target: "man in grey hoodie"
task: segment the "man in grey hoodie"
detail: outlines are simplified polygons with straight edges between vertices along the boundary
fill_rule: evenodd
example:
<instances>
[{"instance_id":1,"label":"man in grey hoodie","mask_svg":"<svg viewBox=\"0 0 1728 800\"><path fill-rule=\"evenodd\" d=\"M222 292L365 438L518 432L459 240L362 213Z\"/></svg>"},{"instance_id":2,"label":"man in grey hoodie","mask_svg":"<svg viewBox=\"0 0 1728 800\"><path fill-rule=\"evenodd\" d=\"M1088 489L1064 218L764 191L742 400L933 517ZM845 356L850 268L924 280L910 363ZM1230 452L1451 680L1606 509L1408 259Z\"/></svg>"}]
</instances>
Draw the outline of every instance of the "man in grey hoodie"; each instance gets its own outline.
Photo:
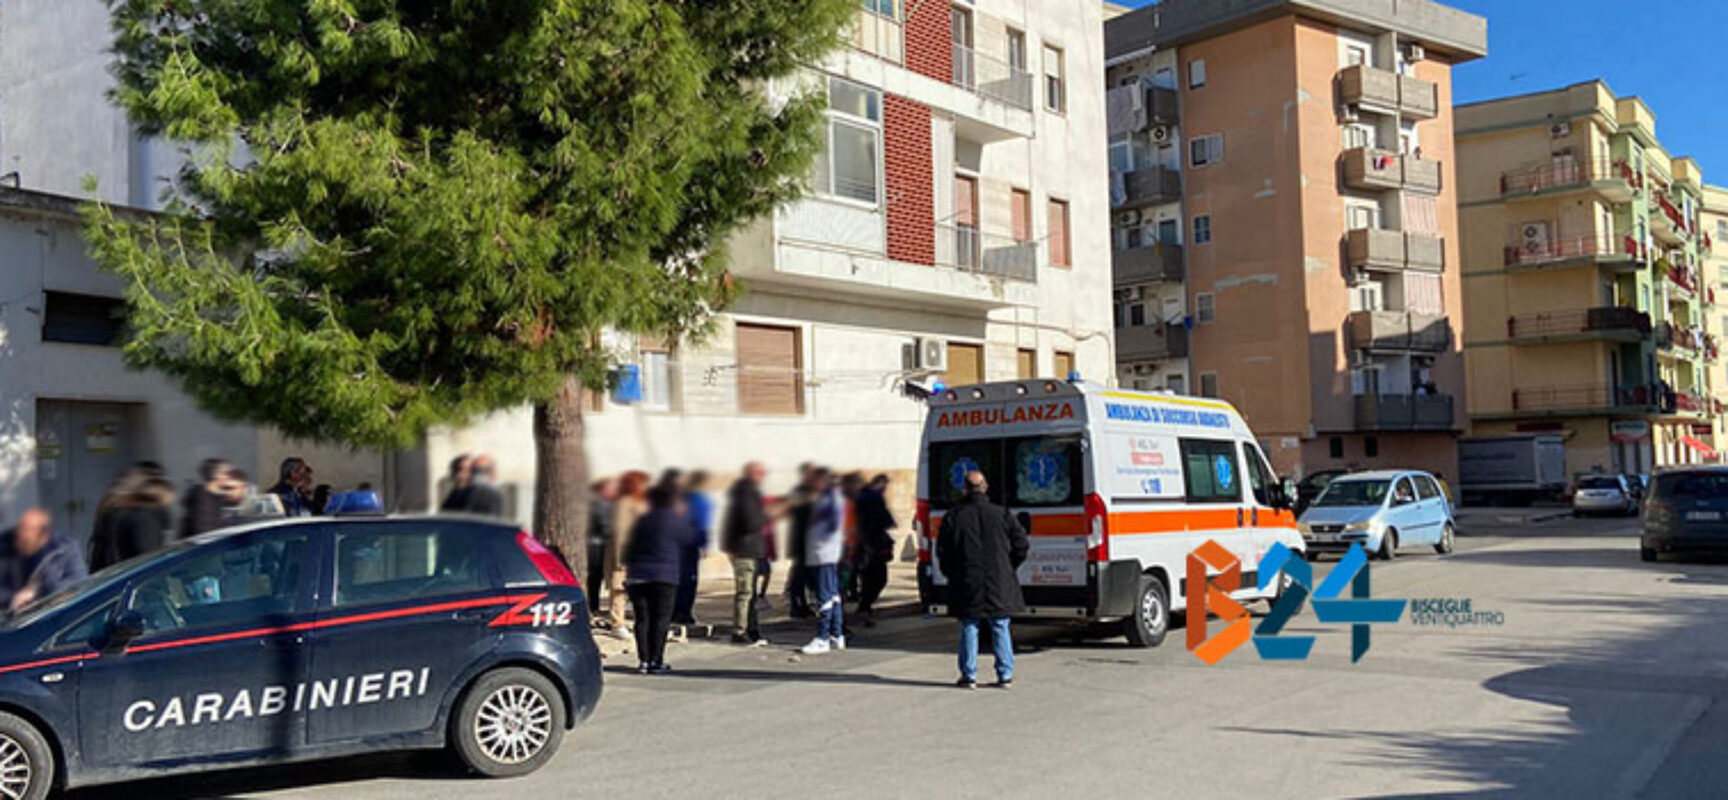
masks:
<instances>
[{"instance_id":1,"label":"man in grey hoodie","mask_svg":"<svg viewBox=\"0 0 1728 800\"><path fill-rule=\"evenodd\" d=\"M844 547L846 501L831 471L823 466L812 472L814 496L805 555L806 566L818 598L818 629L816 637L801 650L804 654L814 655L845 649L843 617L838 568Z\"/></svg>"}]
</instances>

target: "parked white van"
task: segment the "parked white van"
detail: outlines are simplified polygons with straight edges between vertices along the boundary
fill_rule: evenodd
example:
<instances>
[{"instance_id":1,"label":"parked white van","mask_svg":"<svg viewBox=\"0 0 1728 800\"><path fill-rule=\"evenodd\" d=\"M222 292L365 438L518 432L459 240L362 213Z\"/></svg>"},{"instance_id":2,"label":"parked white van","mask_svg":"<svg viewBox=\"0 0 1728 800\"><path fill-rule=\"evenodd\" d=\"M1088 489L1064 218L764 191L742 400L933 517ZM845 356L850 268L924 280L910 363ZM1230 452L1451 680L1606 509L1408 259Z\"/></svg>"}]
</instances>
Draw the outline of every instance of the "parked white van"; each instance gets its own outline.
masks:
<instances>
[{"instance_id":1,"label":"parked white van","mask_svg":"<svg viewBox=\"0 0 1728 800\"><path fill-rule=\"evenodd\" d=\"M946 613L945 581L935 561L934 540L944 513L961 499L964 474L977 469L989 479L991 500L1011 510L1029 534L1032 549L1019 574L1029 617L1066 619L1083 622L1120 621L1131 644L1152 647L1162 642L1173 614L1184 610L1186 555L1209 539L1217 542L1241 560L1242 589L1233 596L1240 600L1266 597L1256 589L1257 564L1275 542L1304 553L1287 486L1276 478L1247 425L1231 405L1215 399L1115 390L1091 383L1039 379L949 388L931 397L920 456L917 515L921 603L933 614ZM1273 581L1267 592L1275 595L1283 581Z\"/></svg>"}]
</instances>

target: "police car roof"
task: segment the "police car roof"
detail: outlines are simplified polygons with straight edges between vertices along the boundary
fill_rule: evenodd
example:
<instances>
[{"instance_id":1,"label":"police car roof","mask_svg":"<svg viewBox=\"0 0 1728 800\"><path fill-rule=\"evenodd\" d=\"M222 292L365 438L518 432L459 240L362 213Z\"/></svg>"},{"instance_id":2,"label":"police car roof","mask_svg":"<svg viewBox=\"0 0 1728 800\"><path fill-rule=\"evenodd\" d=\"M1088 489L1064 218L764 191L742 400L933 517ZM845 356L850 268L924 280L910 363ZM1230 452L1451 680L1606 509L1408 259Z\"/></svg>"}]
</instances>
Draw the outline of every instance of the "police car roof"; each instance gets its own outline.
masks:
<instances>
[{"instance_id":1,"label":"police car roof","mask_svg":"<svg viewBox=\"0 0 1728 800\"><path fill-rule=\"evenodd\" d=\"M348 525L356 522L449 521L488 524L495 527L506 528L514 527L514 523L493 517L472 514L454 513L427 514L426 513L397 515L383 514L368 514L352 516L334 515L291 517L279 517L245 522L190 537L182 541L193 544L204 544L256 531L328 521L339 519Z\"/></svg>"}]
</instances>

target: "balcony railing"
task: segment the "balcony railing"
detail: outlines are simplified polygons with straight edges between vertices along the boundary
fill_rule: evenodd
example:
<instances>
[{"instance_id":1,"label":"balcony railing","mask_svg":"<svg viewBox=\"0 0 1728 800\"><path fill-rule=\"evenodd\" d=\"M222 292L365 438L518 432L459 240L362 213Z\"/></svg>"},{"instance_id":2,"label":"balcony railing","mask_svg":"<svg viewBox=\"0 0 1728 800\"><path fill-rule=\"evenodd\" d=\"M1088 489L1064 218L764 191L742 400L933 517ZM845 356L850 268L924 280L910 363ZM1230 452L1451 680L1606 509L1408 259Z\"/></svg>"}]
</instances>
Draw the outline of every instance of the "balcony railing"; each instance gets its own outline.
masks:
<instances>
[{"instance_id":1,"label":"balcony railing","mask_svg":"<svg viewBox=\"0 0 1728 800\"><path fill-rule=\"evenodd\" d=\"M1570 385L1516 388L1512 394L1512 407L1514 411L1524 411L1558 413L1571 412L1594 412L1618 409L1673 409L1673 393L1658 385L1628 385L1616 387L1603 384L1576 384Z\"/></svg>"},{"instance_id":2,"label":"balcony railing","mask_svg":"<svg viewBox=\"0 0 1728 800\"><path fill-rule=\"evenodd\" d=\"M956 42L953 46L953 63L952 82L980 95L1023 110L1032 110L1033 81L1031 74L1013 66L1006 61L977 51Z\"/></svg>"},{"instance_id":3,"label":"balcony railing","mask_svg":"<svg viewBox=\"0 0 1728 800\"><path fill-rule=\"evenodd\" d=\"M1366 65L1354 65L1341 71L1339 76L1340 98L1343 103L1385 113L1401 113L1413 118L1426 119L1435 117L1438 112L1437 84Z\"/></svg>"},{"instance_id":4,"label":"balcony railing","mask_svg":"<svg viewBox=\"0 0 1728 800\"><path fill-rule=\"evenodd\" d=\"M1698 289L1698 277L1694 268L1684 263L1670 263L1666 270L1666 275L1670 282L1683 291L1683 295L1688 298L1696 293Z\"/></svg>"},{"instance_id":5,"label":"balcony railing","mask_svg":"<svg viewBox=\"0 0 1728 800\"><path fill-rule=\"evenodd\" d=\"M1505 266L1537 266L1577 260L1640 260L1642 249L1633 237L1585 235L1564 237L1543 241L1530 241L1504 247Z\"/></svg>"},{"instance_id":6,"label":"balcony railing","mask_svg":"<svg viewBox=\"0 0 1728 800\"><path fill-rule=\"evenodd\" d=\"M1658 195L1657 200L1659 206L1675 232L1682 237L1689 237L1693 231L1693 226L1685 217L1682 211L1673 204L1666 196Z\"/></svg>"},{"instance_id":7,"label":"balcony railing","mask_svg":"<svg viewBox=\"0 0 1728 800\"><path fill-rule=\"evenodd\" d=\"M1517 315L1508 319L1508 337L1513 340L1533 340L1584 337L1634 342L1653 332L1649 314L1631 308L1613 307L1593 308Z\"/></svg>"},{"instance_id":8,"label":"balcony railing","mask_svg":"<svg viewBox=\"0 0 1728 800\"><path fill-rule=\"evenodd\" d=\"M855 14L853 22L848 31L850 44L856 49L893 63L902 63L904 50L903 23L861 8Z\"/></svg>"},{"instance_id":9,"label":"balcony railing","mask_svg":"<svg viewBox=\"0 0 1728 800\"><path fill-rule=\"evenodd\" d=\"M1115 172L1111 173L1113 206L1120 208L1131 208L1177 201L1180 197L1180 176L1177 170L1154 166L1125 173Z\"/></svg>"},{"instance_id":10,"label":"balcony railing","mask_svg":"<svg viewBox=\"0 0 1728 800\"><path fill-rule=\"evenodd\" d=\"M1154 243L1143 247L1117 248L1112 251L1112 259L1114 284L1118 286L1167 281L1181 281L1184 276L1182 245L1162 243Z\"/></svg>"},{"instance_id":11,"label":"balcony railing","mask_svg":"<svg viewBox=\"0 0 1728 800\"><path fill-rule=\"evenodd\" d=\"M1437 352L1447 349L1451 341L1449 324L1446 316L1424 314L1407 311L1358 311L1350 314L1347 326L1351 345L1354 349Z\"/></svg>"},{"instance_id":12,"label":"balcony railing","mask_svg":"<svg viewBox=\"0 0 1728 800\"><path fill-rule=\"evenodd\" d=\"M1699 356L1711 361L1719 360L1720 352L1717 337L1696 326L1685 326L1664 322L1655 327L1655 341L1658 348L1676 352L1688 357Z\"/></svg>"},{"instance_id":13,"label":"balcony railing","mask_svg":"<svg viewBox=\"0 0 1728 800\"><path fill-rule=\"evenodd\" d=\"M950 267L960 270L1016 280L1035 282L1037 275L1037 243L983 232L973 226L938 224L935 229L936 261L938 265Z\"/></svg>"},{"instance_id":14,"label":"balcony railing","mask_svg":"<svg viewBox=\"0 0 1728 800\"><path fill-rule=\"evenodd\" d=\"M1116 327L1115 331L1117 360L1144 360L1170 358L1186 358L1189 353L1189 332L1185 326L1171 323L1157 323L1149 325Z\"/></svg>"},{"instance_id":15,"label":"balcony railing","mask_svg":"<svg viewBox=\"0 0 1728 800\"><path fill-rule=\"evenodd\" d=\"M1402 271L1407 270L1438 272L1444 269L1443 245L1440 237L1373 228L1349 230L1346 240L1348 263L1354 268Z\"/></svg>"},{"instance_id":16,"label":"balcony railing","mask_svg":"<svg viewBox=\"0 0 1728 800\"><path fill-rule=\"evenodd\" d=\"M1536 167L1506 172L1501 175L1500 186L1502 195L1530 194L1584 186L1600 182L1618 183L1627 194L1633 187L1633 172L1621 163L1599 159L1591 161L1558 161Z\"/></svg>"},{"instance_id":17,"label":"balcony railing","mask_svg":"<svg viewBox=\"0 0 1728 800\"><path fill-rule=\"evenodd\" d=\"M1437 194L1441 187L1440 166L1438 162L1375 148L1359 147L1345 151L1343 158L1345 184L1351 188L1366 190L1405 189Z\"/></svg>"},{"instance_id":18,"label":"balcony railing","mask_svg":"<svg viewBox=\"0 0 1728 800\"><path fill-rule=\"evenodd\" d=\"M1360 431L1418 430L1450 430L1454 428L1454 397L1443 394L1427 395L1359 395L1354 398L1356 429Z\"/></svg>"},{"instance_id":19,"label":"balcony railing","mask_svg":"<svg viewBox=\"0 0 1728 800\"><path fill-rule=\"evenodd\" d=\"M1171 126L1179 123L1178 103L1176 90L1137 83L1110 90L1106 95L1108 131L1113 136L1138 133L1156 125Z\"/></svg>"}]
</instances>

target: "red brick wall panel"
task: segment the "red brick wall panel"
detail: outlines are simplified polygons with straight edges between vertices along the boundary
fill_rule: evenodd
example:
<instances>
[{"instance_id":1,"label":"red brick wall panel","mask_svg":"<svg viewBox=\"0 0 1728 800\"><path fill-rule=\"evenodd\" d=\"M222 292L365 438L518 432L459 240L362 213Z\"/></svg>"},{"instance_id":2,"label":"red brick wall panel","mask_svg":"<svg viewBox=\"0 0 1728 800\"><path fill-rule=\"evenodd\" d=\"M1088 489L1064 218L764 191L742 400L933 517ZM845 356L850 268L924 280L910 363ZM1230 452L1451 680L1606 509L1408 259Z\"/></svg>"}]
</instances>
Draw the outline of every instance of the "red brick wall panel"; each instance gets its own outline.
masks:
<instances>
[{"instance_id":1,"label":"red brick wall panel","mask_svg":"<svg viewBox=\"0 0 1728 800\"><path fill-rule=\"evenodd\" d=\"M928 107L892 94L885 94L883 107L885 196L887 231L887 255L894 260L929 265L935 264L935 188L931 113Z\"/></svg>"},{"instance_id":2,"label":"red brick wall panel","mask_svg":"<svg viewBox=\"0 0 1728 800\"><path fill-rule=\"evenodd\" d=\"M912 71L943 82L952 82L953 61L951 7L949 3L924 1L907 4L911 13L904 26L905 66Z\"/></svg>"}]
</instances>

